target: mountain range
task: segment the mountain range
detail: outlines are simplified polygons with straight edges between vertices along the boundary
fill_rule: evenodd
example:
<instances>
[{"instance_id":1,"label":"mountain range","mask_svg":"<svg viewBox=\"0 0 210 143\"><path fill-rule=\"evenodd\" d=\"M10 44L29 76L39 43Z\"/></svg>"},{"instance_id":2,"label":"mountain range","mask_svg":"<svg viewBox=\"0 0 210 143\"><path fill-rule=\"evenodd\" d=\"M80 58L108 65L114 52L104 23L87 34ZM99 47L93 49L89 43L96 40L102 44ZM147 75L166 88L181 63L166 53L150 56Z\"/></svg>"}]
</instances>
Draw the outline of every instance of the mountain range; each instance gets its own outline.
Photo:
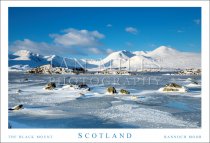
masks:
<instances>
[{"instance_id":1,"label":"mountain range","mask_svg":"<svg viewBox=\"0 0 210 143\"><path fill-rule=\"evenodd\" d=\"M133 71L140 70L156 69L161 70L169 70L171 71L179 69L197 68L201 68L201 53L182 52L172 48L164 46L161 46L152 51L138 51L132 52L125 50L113 52L103 59L99 60L91 59L83 59L65 58L60 56L54 55L45 56L38 54L36 54L26 50L21 50L9 55L9 69L14 69L23 70L36 67L47 64L50 64L55 67L59 66L64 67L72 68L79 67L83 67L89 70L101 70L113 68L117 69L119 68Z\"/></svg>"}]
</instances>

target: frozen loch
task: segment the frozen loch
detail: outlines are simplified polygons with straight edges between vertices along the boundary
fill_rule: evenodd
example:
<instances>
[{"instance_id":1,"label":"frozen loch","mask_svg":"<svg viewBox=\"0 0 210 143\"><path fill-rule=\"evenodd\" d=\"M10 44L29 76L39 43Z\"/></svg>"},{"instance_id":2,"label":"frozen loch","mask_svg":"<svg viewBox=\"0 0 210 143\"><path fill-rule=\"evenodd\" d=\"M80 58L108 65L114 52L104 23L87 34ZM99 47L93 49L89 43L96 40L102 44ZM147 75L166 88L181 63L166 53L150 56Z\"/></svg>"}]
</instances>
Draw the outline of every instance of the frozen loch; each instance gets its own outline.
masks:
<instances>
[{"instance_id":1,"label":"frozen loch","mask_svg":"<svg viewBox=\"0 0 210 143\"><path fill-rule=\"evenodd\" d=\"M185 75L168 75L160 72L142 73L134 75L71 75L65 74L55 75L33 74L29 74L22 72L9 72L9 82L8 109L13 109L8 111L9 119L9 128L201 128L201 86L188 86L191 85L189 78L196 80L197 85L201 85L201 77L198 75L191 76ZM159 89L170 83L176 83L187 89L187 92L161 92ZM50 82L54 82L56 86L50 90L43 88ZM116 93L112 94L107 93L107 87L113 87L116 89ZM18 105L23 105L17 110L12 110ZM86 83L82 85L76 86L79 83ZM85 88L86 84L89 89ZM124 93L120 93L121 89Z\"/></svg>"}]
</instances>

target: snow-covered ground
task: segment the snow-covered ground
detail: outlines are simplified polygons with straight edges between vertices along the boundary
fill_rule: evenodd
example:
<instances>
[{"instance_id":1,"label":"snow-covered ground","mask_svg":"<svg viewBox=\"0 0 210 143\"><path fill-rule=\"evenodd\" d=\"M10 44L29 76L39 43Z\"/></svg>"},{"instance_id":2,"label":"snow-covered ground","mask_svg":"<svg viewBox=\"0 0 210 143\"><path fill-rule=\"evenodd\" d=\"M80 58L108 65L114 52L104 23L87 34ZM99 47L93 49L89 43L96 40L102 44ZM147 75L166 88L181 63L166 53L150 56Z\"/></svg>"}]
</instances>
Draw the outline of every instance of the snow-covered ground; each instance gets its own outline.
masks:
<instances>
[{"instance_id":1,"label":"snow-covered ground","mask_svg":"<svg viewBox=\"0 0 210 143\"><path fill-rule=\"evenodd\" d=\"M9 111L9 123L12 128L201 128L201 86L189 86L191 82L190 78L197 82L201 85L201 76L189 76L167 75L167 73L146 73L133 76L121 75L110 76L104 75L54 75L26 74L22 72L9 72L9 103L8 108L21 104L23 105L23 109L16 111ZM189 92L183 93L162 93L157 90L165 85L173 82L183 86L187 86ZM68 88L66 87L64 83L71 83L73 82L84 82L90 87L90 91ZM51 91L43 89L46 84L51 81L55 81L57 86L54 90ZM110 86L114 86L118 92L117 94L113 95L107 94L106 88ZM130 95L123 95L119 93L120 88L130 91Z\"/></svg>"}]
</instances>

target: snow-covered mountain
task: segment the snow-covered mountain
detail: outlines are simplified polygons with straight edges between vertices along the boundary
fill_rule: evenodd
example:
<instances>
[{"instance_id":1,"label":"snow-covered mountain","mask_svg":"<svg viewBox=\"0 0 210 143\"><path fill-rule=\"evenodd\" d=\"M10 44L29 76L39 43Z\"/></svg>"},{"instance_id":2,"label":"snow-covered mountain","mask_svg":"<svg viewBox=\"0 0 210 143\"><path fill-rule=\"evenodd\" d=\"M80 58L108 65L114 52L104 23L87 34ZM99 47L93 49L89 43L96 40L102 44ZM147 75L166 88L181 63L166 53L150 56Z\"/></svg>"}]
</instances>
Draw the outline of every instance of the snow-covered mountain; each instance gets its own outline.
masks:
<instances>
[{"instance_id":1,"label":"snow-covered mountain","mask_svg":"<svg viewBox=\"0 0 210 143\"><path fill-rule=\"evenodd\" d=\"M183 52L178 51L172 48L169 48L165 46L162 46L150 52L147 52L146 56L149 57L151 57L154 61L154 63L158 64L161 68L166 69L176 69L197 68L201 68L201 55L197 53Z\"/></svg>"},{"instance_id":2,"label":"snow-covered mountain","mask_svg":"<svg viewBox=\"0 0 210 143\"><path fill-rule=\"evenodd\" d=\"M23 66L23 67L27 65L29 67L35 67L43 65L48 63L45 58L41 55L32 53L32 52L25 50L21 50L14 53L15 54L10 54L9 57L9 67L15 66L20 65L18 66Z\"/></svg>"},{"instance_id":3,"label":"snow-covered mountain","mask_svg":"<svg viewBox=\"0 0 210 143\"><path fill-rule=\"evenodd\" d=\"M9 55L9 67L16 67L14 68L23 67L31 68L47 64L51 64L51 62L53 66L60 66L64 67L68 66L69 68L78 67L82 67L80 66L86 67L90 70L96 70L100 68L104 69L109 68L116 68L123 67L124 69L135 70L153 69L166 70L171 70L191 68L201 68L201 55L197 53L183 52L178 51L175 49L164 46L162 46L152 51L139 51L131 52L126 50L114 52L110 54L105 58L101 60L91 60L77 59L77 60L69 58L64 58L56 55L44 56L37 54L31 53L30 51L22 50L18 51L15 53Z\"/></svg>"}]
</instances>

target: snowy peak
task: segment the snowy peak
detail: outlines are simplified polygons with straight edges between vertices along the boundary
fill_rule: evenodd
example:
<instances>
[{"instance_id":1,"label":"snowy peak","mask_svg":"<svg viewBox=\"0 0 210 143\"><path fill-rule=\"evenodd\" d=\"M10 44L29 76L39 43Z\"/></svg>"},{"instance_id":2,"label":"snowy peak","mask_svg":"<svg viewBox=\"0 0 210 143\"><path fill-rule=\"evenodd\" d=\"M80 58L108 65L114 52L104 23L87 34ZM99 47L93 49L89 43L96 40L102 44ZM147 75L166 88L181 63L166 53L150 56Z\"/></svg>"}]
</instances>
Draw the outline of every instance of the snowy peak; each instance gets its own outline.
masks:
<instances>
[{"instance_id":1,"label":"snowy peak","mask_svg":"<svg viewBox=\"0 0 210 143\"><path fill-rule=\"evenodd\" d=\"M130 58L131 56L132 58L132 53L128 52L130 51L122 50L124 51L120 51L114 52L110 54L105 58L102 60L102 63L106 65L108 65L110 63L114 64L115 63L116 65L116 62L119 63L119 62L116 61L120 60L118 59L126 60Z\"/></svg>"},{"instance_id":2,"label":"snowy peak","mask_svg":"<svg viewBox=\"0 0 210 143\"><path fill-rule=\"evenodd\" d=\"M172 48L164 46L161 46L152 51L147 53L149 57L150 56L159 56L172 55L180 53L176 50Z\"/></svg>"},{"instance_id":3,"label":"snowy peak","mask_svg":"<svg viewBox=\"0 0 210 143\"><path fill-rule=\"evenodd\" d=\"M32 53L30 51L26 50L20 50L16 52L12 55L14 55L22 57L26 57L31 55Z\"/></svg>"},{"instance_id":4,"label":"snowy peak","mask_svg":"<svg viewBox=\"0 0 210 143\"><path fill-rule=\"evenodd\" d=\"M41 59L44 57L38 54L35 54L27 50L20 50L11 55L9 56L17 57L13 59L16 60L26 60L37 59L37 58Z\"/></svg>"},{"instance_id":5,"label":"snowy peak","mask_svg":"<svg viewBox=\"0 0 210 143\"><path fill-rule=\"evenodd\" d=\"M137 70L139 69L137 68L149 68L147 67L155 68L158 66L157 65L163 69L177 69L196 68L200 68L201 66L201 56L199 53L181 52L169 47L163 46L161 46L150 52L138 51L132 52L125 50L114 52L110 54L105 58L100 61L101 60L92 60L90 63L88 60L86 64L86 60L78 59L77 59L76 63L75 60L70 58L65 58L55 55L44 56L37 54L35 54L29 51L25 50L21 50L9 55L9 65L10 67L15 66L17 67L18 65L26 67L31 67L31 68L39 66L46 64L51 64L56 67L58 66L69 67L87 66L88 70L96 69L101 66L102 63L105 68L109 68L111 64L112 68L119 67L119 63L120 64L125 67L129 65L131 66L130 69Z\"/></svg>"},{"instance_id":6,"label":"snowy peak","mask_svg":"<svg viewBox=\"0 0 210 143\"><path fill-rule=\"evenodd\" d=\"M105 63L109 62L113 60L117 60L121 59L126 60L132 57L133 55L134 57L134 54L126 50L124 50L120 51L114 52L110 54L104 59L103 58L103 63Z\"/></svg>"},{"instance_id":7,"label":"snowy peak","mask_svg":"<svg viewBox=\"0 0 210 143\"><path fill-rule=\"evenodd\" d=\"M152 51L154 53L158 53L159 54L164 53L168 53L179 52L177 50L169 47L163 46L161 46Z\"/></svg>"},{"instance_id":8,"label":"snowy peak","mask_svg":"<svg viewBox=\"0 0 210 143\"><path fill-rule=\"evenodd\" d=\"M169 47L163 46L161 46L157 48L153 51L163 52L176 51L176 50Z\"/></svg>"},{"instance_id":9,"label":"snowy peak","mask_svg":"<svg viewBox=\"0 0 210 143\"><path fill-rule=\"evenodd\" d=\"M131 57L134 55L130 52L125 50L122 51L114 52L110 54L107 58L112 59L126 59Z\"/></svg>"},{"instance_id":10,"label":"snowy peak","mask_svg":"<svg viewBox=\"0 0 210 143\"><path fill-rule=\"evenodd\" d=\"M22 50L15 52L13 55L17 57L14 59L19 60L30 60L30 58L32 54L30 51L25 50Z\"/></svg>"},{"instance_id":11,"label":"snowy peak","mask_svg":"<svg viewBox=\"0 0 210 143\"><path fill-rule=\"evenodd\" d=\"M21 65L24 66L24 65L30 67L35 67L45 64L49 63L44 59L45 58L41 55L32 53L32 52L25 50L20 50L14 53L15 54L10 54L9 57L9 66Z\"/></svg>"},{"instance_id":12,"label":"snowy peak","mask_svg":"<svg viewBox=\"0 0 210 143\"><path fill-rule=\"evenodd\" d=\"M143 51L136 51L132 53L135 55L138 56L146 55L147 54Z\"/></svg>"},{"instance_id":13,"label":"snowy peak","mask_svg":"<svg viewBox=\"0 0 210 143\"><path fill-rule=\"evenodd\" d=\"M125 50L122 51L121 50L119 54L123 56L126 56L130 58L131 57L135 55L129 51Z\"/></svg>"}]
</instances>

